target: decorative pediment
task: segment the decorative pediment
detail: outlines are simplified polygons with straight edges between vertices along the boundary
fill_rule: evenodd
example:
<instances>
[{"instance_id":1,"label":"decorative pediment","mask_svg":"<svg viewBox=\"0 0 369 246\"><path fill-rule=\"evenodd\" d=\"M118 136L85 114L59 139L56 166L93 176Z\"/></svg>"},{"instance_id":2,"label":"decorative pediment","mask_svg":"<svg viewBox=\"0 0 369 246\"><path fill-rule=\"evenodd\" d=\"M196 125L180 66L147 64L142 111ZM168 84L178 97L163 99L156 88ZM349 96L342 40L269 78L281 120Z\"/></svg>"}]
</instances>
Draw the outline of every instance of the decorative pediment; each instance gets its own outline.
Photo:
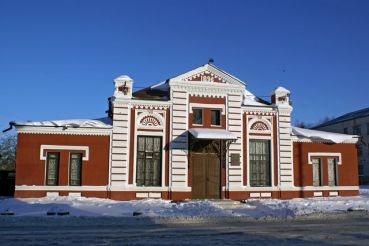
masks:
<instances>
[{"instance_id":1,"label":"decorative pediment","mask_svg":"<svg viewBox=\"0 0 369 246\"><path fill-rule=\"evenodd\" d=\"M201 82L208 83L224 83L236 86L240 86L244 87L245 83L242 81L222 70L216 67L212 64L206 64L204 65L187 72L170 79L172 81L176 81L176 82L180 81L191 82L199 82L199 85Z\"/></svg>"},{"instance_id":2,"label":"decorative pediment","mask_svg":"<svg viewBox=\"0 0 369 246\"><path fill-rule=\"evenodd\" d=\"M203 71L203 72L195 74L184 79L186 81L190 81L207 82L224 83L226 83L226 81L222 78L214 74L209 71Z\"/></svg>"}]
</instances>

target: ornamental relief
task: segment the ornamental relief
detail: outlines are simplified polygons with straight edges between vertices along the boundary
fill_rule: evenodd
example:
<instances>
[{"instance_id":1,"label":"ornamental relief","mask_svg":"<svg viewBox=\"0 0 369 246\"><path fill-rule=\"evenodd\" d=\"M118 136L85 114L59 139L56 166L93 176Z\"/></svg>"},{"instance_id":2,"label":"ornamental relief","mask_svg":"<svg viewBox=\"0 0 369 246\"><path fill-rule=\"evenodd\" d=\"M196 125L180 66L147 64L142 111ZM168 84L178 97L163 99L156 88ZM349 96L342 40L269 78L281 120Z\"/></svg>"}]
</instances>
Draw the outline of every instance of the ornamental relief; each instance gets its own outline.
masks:
<instances>
[{"instance_id":1,"label":"ornamental relief","mask_svg":"<svg viewBox=\"0 0 369 246\"><path fill-rule=\"evenodd\" d=\"M150 110L149 112L138 112L136 123L137 123L138 128L141 128L160 129L164 127L164 113L162 113L154 112Z\"/></svg>"},{"instance_id":2,"label":"ornamental relief","mask_svg":"<svg viewBox=\"0 0 369 246\"><path fill-rule=\"evenodd\" d=\"M204 71L204 72L199 73L189 77L183 80L188 81L192 81L209 82L222 83L226 83L226 81L220 77L208 71Z\"/></svg>"},{"instance_id":3,"label":"ornamental relief","mask_svg":"<svg viewBox=\"0 0 369 246\"><path fill-rule=\"evenodd\" d=\"M267 134L271 134L272 126L272 122L271 118L262 117L258 116L260 117L250 118L249 117L249 122L248 122L250 133L256 133Z\"/></svg>"},{"instance_id":4,"label":"ornamental relief","mask_svg":"<svg viewBox=\"0 0 369 246\"><path fill-rule=\"evenodd\" d=\"M269 130L266 124L262 122L258 121L259 122L255 122L251 127L251 130L260 131L267 131Z\"/></svg>"}]
</instances>

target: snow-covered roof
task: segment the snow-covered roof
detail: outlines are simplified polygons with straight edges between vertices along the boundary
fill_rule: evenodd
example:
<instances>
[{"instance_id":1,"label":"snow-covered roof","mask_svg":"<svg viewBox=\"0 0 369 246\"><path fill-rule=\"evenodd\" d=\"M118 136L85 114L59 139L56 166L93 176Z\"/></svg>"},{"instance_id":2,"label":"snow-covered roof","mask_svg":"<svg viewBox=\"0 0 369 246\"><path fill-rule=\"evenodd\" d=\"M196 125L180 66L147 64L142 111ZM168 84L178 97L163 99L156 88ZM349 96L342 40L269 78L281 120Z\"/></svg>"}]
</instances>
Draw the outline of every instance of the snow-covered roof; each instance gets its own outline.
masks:
<instances>
[{"instance_id":1,"label":"snow-covered roof","mask_svg":"<svg viewBox=\"0 0 369 246\"><path fill-rule=\"evenodd\" d=\"M323 140L332 142L336 143L340 143L348 141L357 139L359 137L355 135L351 135L336 133L322 131L307 129L296 127L292 127L292 134L298 137L302 138L306 138L314 140Z\"/></svg>"},{"instance_id":2,"label":"snow-covered roof","mask_svg":"<svg viewBox=\"0 0 369 246\"><path fill-rule=\"evenodd\" d=\"M264 106L269 104L264 103L266 102L257 97L249 91L246 89L245 88L243 95L243 105L261 106Z\"/></svg>"},{"instance_id":3,"label":"snow-covered roof","mask_svg":"<svg viewBox=\"0 0 369 246\"><path fill-rule=\"evenodd\" d=\"M149 89L153 89L161 91L165 91L165 92L169 90L169 86L168 81L162 81L160 82L155 84L149 87L151 88Z\"/></svg>"},{"instance_id":4,"label":"snow-covered roof","mask_svg":"<svg viewBox=\"0 0 369 246\"><path fill-rule=\"evenodd\" d=\"M347 113L343 115L329 121L318 125L314 127L314 129L318 128L335 124L346 121L356 119L365 117L369 116L369 107L363 109Z\"/></svg>"},{"instance_id":5,"label":"snow-covered roof","mask_svg":"<svg viewBox=\"0 0 369 246\"><path fill-rule=\"evenodd\" d=\"M281 86L277 87L272 93L273 94L276 92L290 93L290 91L285 88Z\"/></svg>"},{"instance_id":6,"label":"snow-covered roof","mask_svg":"<svg viewBox=\"0 0 369 246\"><path fill-rule=\"evenodd\" d=\"M235 140L238 138L234 134L226 130L222 129L217 129L199 128L193 128L189 129L189 131L195 138L200 139L216 139L231 140Z\"/></svg>"},{"instance_id":7,"label":"snow-covered roof","mask_svg":"<svg viewBox=\"0 0 369 246\"><path fill-rule=\"evenodd\" d=\"M55 127L86 128L106 128L104 129L112 128L112 123L110 118L106 117L107 118L91 119L74 119L60 120L44 121L40 121L18 122L12 122L13 125L18 126L25 126L46 127Z\"/></svg>"},{"instance_id":8,"label":"snow-covered roof","mask_svg":"<svg viewBox=\"0 0 369 246\"><path fill-rule=\"evenodd\" d=\"M122 75L118 77L114 80L132 80L132 78L131 78L127 75Z\"/></svg>"}]
</instances>

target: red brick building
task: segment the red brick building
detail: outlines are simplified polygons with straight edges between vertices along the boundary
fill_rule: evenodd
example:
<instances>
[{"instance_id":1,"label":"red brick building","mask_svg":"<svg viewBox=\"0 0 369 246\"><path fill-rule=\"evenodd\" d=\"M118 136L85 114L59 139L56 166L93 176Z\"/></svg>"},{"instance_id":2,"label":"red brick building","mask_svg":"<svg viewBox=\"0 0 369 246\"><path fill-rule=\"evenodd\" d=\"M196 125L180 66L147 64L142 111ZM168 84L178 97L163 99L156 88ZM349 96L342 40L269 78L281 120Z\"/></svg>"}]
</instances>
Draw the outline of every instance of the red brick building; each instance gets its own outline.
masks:
<instances>
[{"instance_id":1,"label":"red brick building","mask_svg":"<svg viewBox=\"0 0 369 246\"><path fill-rule=\"evenodd\" d=\"M301 129L291 127L291 117L290 92L280 86L273 91L270 102L260 99L249 92L244 82L211 64L206 64L195 69L133 93L133 80L125 75L114 79L114 93L109 102L109 117L97 120L73 120L42 122L12 122L18 132L15 197L68 196L99 197L126 200L148 198L179 199L210 199L287 198L301 197L358 195L358 181L356 136Z\"/></svg>"}]
</instances>

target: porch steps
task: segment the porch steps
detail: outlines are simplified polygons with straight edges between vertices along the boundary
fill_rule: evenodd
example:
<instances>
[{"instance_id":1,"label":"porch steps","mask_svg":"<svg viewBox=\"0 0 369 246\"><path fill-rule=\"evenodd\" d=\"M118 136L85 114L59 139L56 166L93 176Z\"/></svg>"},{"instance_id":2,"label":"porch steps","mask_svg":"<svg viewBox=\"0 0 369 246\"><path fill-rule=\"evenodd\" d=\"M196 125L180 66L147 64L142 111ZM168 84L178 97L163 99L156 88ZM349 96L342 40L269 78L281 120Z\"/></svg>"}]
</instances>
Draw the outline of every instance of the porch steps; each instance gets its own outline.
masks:
<instances>
[{"instance_id":1,"label":"porch steps","mask_svg":"<svg viewBox=\"0 0 369 246\"><path fill-rule=\"evenodd\" d=\"M216 206L220 207L221 208L226 210L239 209L246 208L245 204L240 202L241 201L227 200L211 200L210 202Z\"/></svg>"}]
</instances>

